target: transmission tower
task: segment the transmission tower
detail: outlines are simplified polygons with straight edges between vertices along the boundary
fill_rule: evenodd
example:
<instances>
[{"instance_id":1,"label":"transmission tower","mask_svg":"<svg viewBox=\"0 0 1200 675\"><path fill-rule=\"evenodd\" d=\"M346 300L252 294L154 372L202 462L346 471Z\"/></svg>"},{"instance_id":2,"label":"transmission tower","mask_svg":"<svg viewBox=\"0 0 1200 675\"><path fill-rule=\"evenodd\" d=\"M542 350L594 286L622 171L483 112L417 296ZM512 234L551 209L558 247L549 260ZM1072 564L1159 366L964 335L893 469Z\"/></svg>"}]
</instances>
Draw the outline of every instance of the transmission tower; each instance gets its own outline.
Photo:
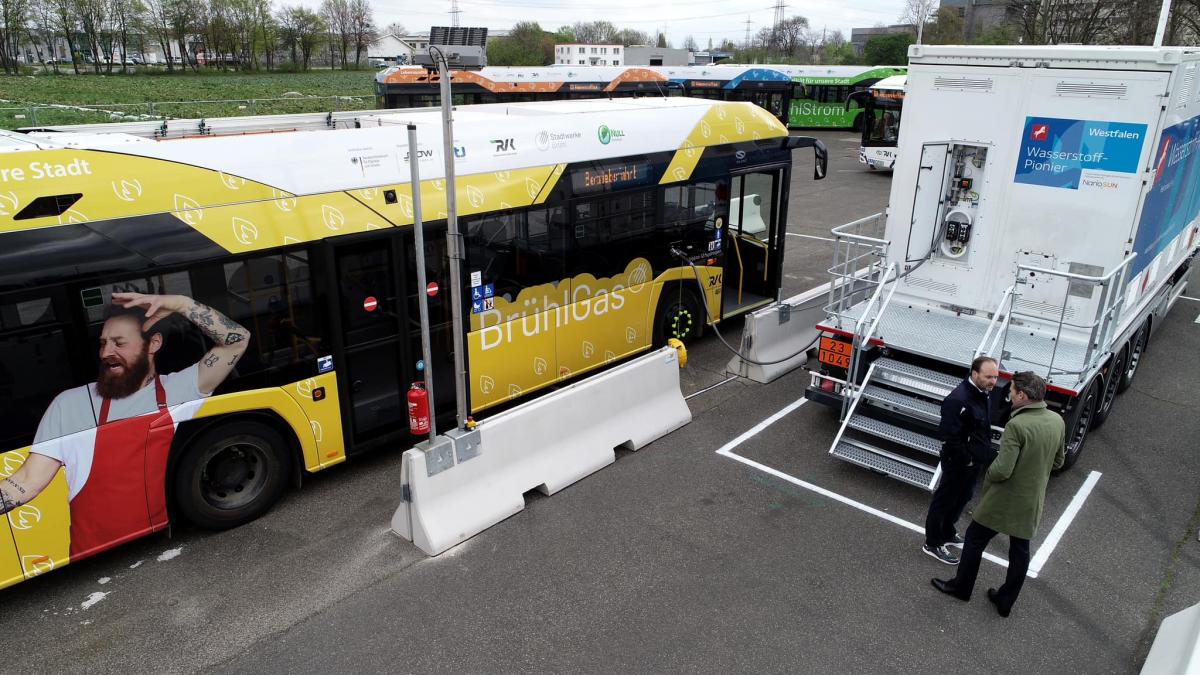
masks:
<instances>
[{"instance_id":1,"label":"transmission tower","mask_svg":"<svg viewBox=\"0 0 1200 675\"><path fill-rule=\"evenodd\" d=\"M752 21L749 17L743 22L746 26L745 33L744 48L749 49L751 46L751 27Z\"/></svg>"},{"instance_id":2,"label":"transmission tower","mask_svg":"<svg viewBox=\"0 0 1200 675\"><path fill-rule=\"evenodd\" d=\"M460 20L461 10L459 7L457 0L451 0L451 6L450 13L452 17L452 27L460 27Z\"/></svg>"},{"instance_id":3,"label":"transmission tower","mask_svg":"<svg viewBox=\"0 0 1200 675\"><path fill-rule=\"evenodd\" d=\"M785 9L786 5L783 0L776 0L774 8L774 16L772 28L772 43L777 42L779 32L785 19Z\"/></svg>"}]
</instances>

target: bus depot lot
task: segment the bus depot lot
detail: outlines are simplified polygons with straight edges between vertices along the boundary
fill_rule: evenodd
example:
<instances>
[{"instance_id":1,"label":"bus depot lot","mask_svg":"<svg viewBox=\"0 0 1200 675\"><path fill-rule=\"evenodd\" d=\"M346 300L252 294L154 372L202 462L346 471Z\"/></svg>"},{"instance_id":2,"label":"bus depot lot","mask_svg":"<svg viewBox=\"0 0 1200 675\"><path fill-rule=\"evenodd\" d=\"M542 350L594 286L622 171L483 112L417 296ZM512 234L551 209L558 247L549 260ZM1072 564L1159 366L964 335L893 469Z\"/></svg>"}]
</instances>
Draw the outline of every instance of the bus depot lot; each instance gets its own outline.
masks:
<instances>
[{"instance_id":1,"label":"bus depot lot","mask_svg":"<svg viewBox=\"0 0 1200 675\"><path fill-rule=\"evenodd\" d=\"M766 386L727 380L723 370L729 355L712 335L693 345L683 379L693 423L550 498L532 500L526 510L437 558L428 558L386 529L399 499L399 453L378 453L308 480L266 516L237 530L217 534L180 527L172 539L153 537L2 592L0 650L12 671L437 672L748 672L913 672L973 666L988 672L1135 672L1153 636L1156 619L1200 600L1200 545L1195 540L1200 415L1193 391L1200 374L1193 355L1200 352L1200 303L1182 300L1151 344L1135 385L1118 399L1114 415L1093 435L1077 467L1052 480L1043 525L1033 544L1035 555L1093 471L1101 475L1008 620L996 617L983 592L1002 581L1002 568L985 561L974 601L967 606L934 592L928 578L954 572L920 553L921 535L881 515L920 525L928 495L826 456L836 428L835 414L815 404L798 404L808 377L799 371ZM857 139L847 132L818 133L831 147L830 180L810 183L811 158L800 159L794 175L784 295L821 283L830 257L828 227L876 212L886 203L888 180L857 165ZM1007 549L1000 537L989 552L1003 559ZM739 335L736 321L724 330L732 342Z\"/></svg>"}]
</instances>

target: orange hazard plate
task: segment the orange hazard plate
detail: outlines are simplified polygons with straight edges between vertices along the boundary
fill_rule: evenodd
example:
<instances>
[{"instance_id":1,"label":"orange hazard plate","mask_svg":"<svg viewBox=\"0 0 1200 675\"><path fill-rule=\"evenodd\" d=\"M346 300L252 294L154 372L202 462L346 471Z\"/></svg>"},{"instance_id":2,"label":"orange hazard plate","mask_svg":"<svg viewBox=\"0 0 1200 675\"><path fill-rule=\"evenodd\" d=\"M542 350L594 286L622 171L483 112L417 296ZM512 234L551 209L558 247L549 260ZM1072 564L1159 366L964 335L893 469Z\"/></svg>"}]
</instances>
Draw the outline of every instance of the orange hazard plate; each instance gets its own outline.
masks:
<instances>
[{"instance_id":1,"label":"orange hazard plate","mask_svg":"<svg viewBox=\"0 0 1200 675\"><path fill-rule=\"evenodd\" d=\"M852 348L850 343L843 342L830 337L821 337L819 348L819 362L833 366L848 369L850 366Z\"/></svg>"}]
</instances>

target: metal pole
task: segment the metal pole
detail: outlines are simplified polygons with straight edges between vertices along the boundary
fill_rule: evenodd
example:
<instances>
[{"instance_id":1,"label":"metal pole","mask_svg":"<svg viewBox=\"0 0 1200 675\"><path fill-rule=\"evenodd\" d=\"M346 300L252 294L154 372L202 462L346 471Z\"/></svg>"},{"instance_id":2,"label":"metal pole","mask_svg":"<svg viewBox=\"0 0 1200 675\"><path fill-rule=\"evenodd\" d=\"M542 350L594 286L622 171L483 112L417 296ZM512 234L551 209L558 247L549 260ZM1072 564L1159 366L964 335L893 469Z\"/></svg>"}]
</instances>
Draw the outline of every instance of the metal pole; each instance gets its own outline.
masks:
<instances>
[{"instance_id":1,"label":"metal pole","mask_svg":"<svg viewBox=\"0 0 1200 675\"><path fill-rule=\"evenodd\" d=\"M432 445L437 435L437 425L435 411L430 336L425 251L419 171L419 156L417 140L416 125L409 123L407 127L410 170L410 184L414 222L413 226L415 238L419 309L424 380L430 408L430 422L429 439Z\"/></svg>"},{"instance_id":2,"label":"metal pole","mask_svg":"<svg viewBox=\"0 0 1200 675\"><path fill-rule=\"evenodd\" d=\"M458 429L466 428L468 414L467 403L466 370L464 354L464 337L462 310L462 278L461 261L463 257L463 240L458 228L455 169L455 159L453 149L452 105L449 67L443 49L430 46L430 52L437 50L440 81L440 93L443 128L443 152L444 156L447 206L447 237L450 268L450 297L454 346L455 385Z\"/></svg>"},{"instance_id":3,"label":"metal pole","mask_svg":"<svg viewBox=\"0 0 1200 675\"><path fill-rule=\"evenodd\" d=\"M1163 0L1156 33L1153 45L1155 47L1161 47L1164 39L1169 17L1171 4L1171 0Z\"/></svg>"}]
</instances>

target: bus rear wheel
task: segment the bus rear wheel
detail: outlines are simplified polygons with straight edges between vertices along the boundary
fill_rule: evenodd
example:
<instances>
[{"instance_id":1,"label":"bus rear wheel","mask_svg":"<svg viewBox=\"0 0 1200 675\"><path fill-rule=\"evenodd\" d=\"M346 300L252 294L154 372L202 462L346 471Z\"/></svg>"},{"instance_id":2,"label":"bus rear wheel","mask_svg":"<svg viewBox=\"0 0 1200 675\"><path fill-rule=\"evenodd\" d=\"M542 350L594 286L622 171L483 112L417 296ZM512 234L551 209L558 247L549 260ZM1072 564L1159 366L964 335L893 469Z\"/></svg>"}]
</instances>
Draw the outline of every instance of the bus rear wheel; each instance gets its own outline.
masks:
<instances>
[{"instance_id":1,"label":"bus rear wheel","mask_svg":"<svg viewBox=\"0 0 1200 675\"><path fill-rule=\"evenodd\" d=\"M1100 379L1095 377L1084 391L1075 401L1067 416L1065 432L1066 436L1065 460L1062 469L1064 471L1075 464L1081 454L1097 408L1097 402Z\"/></svg>"},{"instance_id":2,"label":"bus rear wheel","mask_svg":"<svg viewBox=\"0 0 1200 675\"><path fill-rule=\"evenodd\" d=\"M280 498L286 486L290 468L289 444L273 429L260 423L239 421L228 424L220 424L202 434L189 444L175 471L174 482L176 501L181 513L194 524L208 529L225 529L239 526L260 517Z\"/></svg>"},{"instance_id":3,"label":"bus rear wheel","mask_svg":"<svg viewBox=\"0 0 1200 675\"><path fill-rule=\"evenodd\" d=\"M655 315L653 338L654 345L658 346L665 345L669 339L674 338L687 342L700 335L704 319L702 304L694 291L685 285L663 288Z\"/></svg>"}]
</instances>

